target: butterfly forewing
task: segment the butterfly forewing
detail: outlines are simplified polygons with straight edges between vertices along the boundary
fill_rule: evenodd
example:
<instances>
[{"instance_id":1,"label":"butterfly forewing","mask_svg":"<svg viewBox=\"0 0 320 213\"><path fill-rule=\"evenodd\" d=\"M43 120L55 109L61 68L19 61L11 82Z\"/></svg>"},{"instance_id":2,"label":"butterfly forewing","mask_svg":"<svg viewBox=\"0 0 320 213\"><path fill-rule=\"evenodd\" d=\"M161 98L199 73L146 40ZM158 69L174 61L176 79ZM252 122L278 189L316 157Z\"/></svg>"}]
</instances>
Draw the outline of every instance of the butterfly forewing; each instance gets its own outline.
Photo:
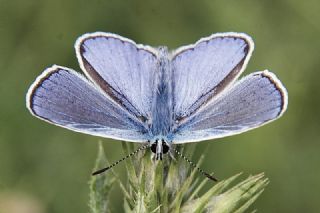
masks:
<instances>
[{"instance_id":1,"label":"butterfly forewing","mask_svg":"<svg viewBox=\"0 0 320 213\"><path fill-rule=\"evenodd\" d=\"M146 141L146 130L137 118L131 115L111 100L98 88L88 81L82 76L74 71L63 67L53 66L45 71L34 83L30 88L27 97L27 105L30 111L36 116L51 123L76 131L99 136L124 140L142 142Z\"/></svg>"},{"instance_id":2,"label":"butterfly forewing","mask_svg":"<svg viewBox=\"0 0 320 213\"><path fill-rule=\"evenodd\" d=\"M194 45L183 47L177 50L173 55L172 61L173 65L173 79L174 90L173 94L174 100L174 110L177 122L186 118L194 113L212 99L216 95L222 91L238 77L245 67L253 49L253 43L250 37L244 34L232 33L225 33L221 34L215 34L207 38L201 39Z\"/></svg>"},{"instance_id":3,"label":"butterfly forewing","mask_svg":"<svg viewBox=\"0 0 320 213\"><path fill-rule=\"evenodd\" d=\"M267 71L258 72L248 75L231 87L220 96L208 104L200 111L193 116L185 123L179 127L175 133L174 143L180 143L200 141L210 139L219 138L240 133L257 127L267 123L279 117L285 111L287 104L287 92L275 75Z\"/></svg>"},{"instance_id":4,"label":"butterfly forewing","mask_svg":"<svg viewBox=\"0 0 320 213\"><path fill-rule=\"evenodd\" d=\"M94 33L92 34L87 34L79 38L75 45L80 65L87 76L116 102L140 119L143 122L151 117L151 104L154 85L153 86L157 63L157 51L151 47L139 45L128 39L109 33Z\"/></svg>"}]
</instances>

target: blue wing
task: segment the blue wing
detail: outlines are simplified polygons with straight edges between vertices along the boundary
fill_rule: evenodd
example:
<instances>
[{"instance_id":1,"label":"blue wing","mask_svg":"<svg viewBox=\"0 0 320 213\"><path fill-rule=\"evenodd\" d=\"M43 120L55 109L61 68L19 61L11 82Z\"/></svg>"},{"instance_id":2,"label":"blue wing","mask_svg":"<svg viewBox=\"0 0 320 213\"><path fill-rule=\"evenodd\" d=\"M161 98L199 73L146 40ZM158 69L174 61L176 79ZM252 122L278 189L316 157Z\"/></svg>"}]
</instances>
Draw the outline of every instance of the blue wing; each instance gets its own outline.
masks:
<instances>
[{"instance_id":1,"label":"blue wing","mask_svg":"<svg viewBox=\"0 0 320 213\"><path fill-rule=\"evenodd\" d=\"M27 106L31 113L35 116L46 121L71 130L98 136L136 142L143 142L147 141L147 130L137 118L126 111L113 101L102 91L82 76L76 72L67 68L54 66L44 71L31 86L27 94Z\"/></svg>"},{"instance_id":2,"label":"blue wing","mask_svg":"<svg viewBox=\"0 0 320 213\"><path fill-rule=\"evenodd\" d=\"M207 103L212 98L234 82L244 69L251 55L254 46L250 37L244 34L236 33L218 33L206 38L199 40L196 44L180 48L172 55L173 69L173 92L175 119L177 123L187 118Z\"/></svg>"},{"instance_id":3,"label":"blue wing","mask_svg":"<svg viewBox=\"0 0 320 213\"><path fill-rule=\"evenodd\" d=\"M157 67L157 50L148 46L138 45L134 42L130 40L114 34L98 32L97 33L85 34L78 39L75 46L80 65L86 75L90 79L117 103L142 121L147 123L151 116L151 105L154 88L154 77Z\"/></svg>"},{"instance_id":4,"label":"blue wing","mask_svg":"<svg viewBox=\"0 0 320 213\"><path fill-rule=\"evenodd\" d=\"M287 93L284 87L273 73L266 71L258 72L248 75L220 94L199 111L178 127L175 131L173 142L177 144L182 143L213 139L241 133L265 124L280 117L286 109L287 105Z\"/></svg>"}]
</instances>

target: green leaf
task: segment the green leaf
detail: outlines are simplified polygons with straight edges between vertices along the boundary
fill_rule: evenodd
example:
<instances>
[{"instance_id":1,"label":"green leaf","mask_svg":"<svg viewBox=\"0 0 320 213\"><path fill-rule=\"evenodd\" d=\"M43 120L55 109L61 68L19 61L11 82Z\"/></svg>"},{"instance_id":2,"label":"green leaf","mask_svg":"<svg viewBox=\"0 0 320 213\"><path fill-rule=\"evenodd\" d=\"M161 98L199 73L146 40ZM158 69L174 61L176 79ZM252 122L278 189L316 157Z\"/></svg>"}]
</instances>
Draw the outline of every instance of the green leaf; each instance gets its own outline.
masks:
<instances>
[{"instance_id":1,"label":"green leaf","mask_svg":"<svg viewBox=\"0 0 320 213\"><path fill-rule=\"evenodd\" d=\"M217 212L221 213L228 212L244 212L257 198L261 194L268 183L268 179L264 177L264 174L260 174L258 175L252 176L241 182L232 188L216 196L212 197L210 202L208 203L207 208L210 212Z\"/></svg>"},{"instance_id":2,"label":"green leaf","mask_svg":"<svg viewBox=\"0 0 320 213\"><path fill-rule=\"evenodd\" d=\"M93 213L107 213L111 212L109 206L109 194L112 187L115 181L115 178L111 171L106 173L107 174L102 174L94 176L92 176L89 182L90 191L89 198L89 204L90 212ZM94 170L97 170L104 167L109 164L107 160L106 159L103 147L100 141L98 150L98 154L94 168Z\"/></svg>"}]
</instances>

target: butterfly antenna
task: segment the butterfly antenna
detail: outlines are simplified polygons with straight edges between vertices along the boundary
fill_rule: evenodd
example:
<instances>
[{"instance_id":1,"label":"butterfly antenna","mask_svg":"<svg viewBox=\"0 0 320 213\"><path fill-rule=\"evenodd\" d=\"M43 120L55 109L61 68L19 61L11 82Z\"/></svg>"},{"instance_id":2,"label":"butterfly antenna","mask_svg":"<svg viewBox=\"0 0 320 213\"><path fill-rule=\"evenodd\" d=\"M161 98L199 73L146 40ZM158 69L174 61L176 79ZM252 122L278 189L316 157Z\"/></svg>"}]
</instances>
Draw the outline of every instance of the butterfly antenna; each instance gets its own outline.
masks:
<instances>
[{"instance_id":1,"label":"butterfly antenna","mask_svg":"<svg viewBox=\"0 0 320 213\"><path fill-rule=\"evenodd\" d=\"M134 155L140 151L145 149L151 146L149 145L151 144L146 144L141 146L136 150L119 160L115 162L109 166L102 169L96 171L92 173L93 176L96 175L100 174L110 169L118 164L123 161Z\"/></svg>"},{"instance_id":2,"label":"butterfly antenna","mask_svg":"<svg viewBox=\"0 0 320 213\"><path fill-rule=\"evenodd\" d=\"M218 182L218 179L217 179L211 175L200 168L194 163L186 157L180 152L177 149L173 148L174 151L181 157L186 161L194 168L195 168L203 175L212 180L216 182Z\"/></svg>"}]
</instances>

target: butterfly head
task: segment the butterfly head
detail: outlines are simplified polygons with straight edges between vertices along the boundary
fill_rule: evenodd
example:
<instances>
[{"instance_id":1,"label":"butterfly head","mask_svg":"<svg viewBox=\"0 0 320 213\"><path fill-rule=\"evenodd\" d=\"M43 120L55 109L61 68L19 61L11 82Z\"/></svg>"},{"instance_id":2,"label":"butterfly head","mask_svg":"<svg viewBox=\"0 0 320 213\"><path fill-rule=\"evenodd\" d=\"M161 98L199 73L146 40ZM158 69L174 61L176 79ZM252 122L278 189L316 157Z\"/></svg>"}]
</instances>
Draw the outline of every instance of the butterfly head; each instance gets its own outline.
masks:
<instances>
[{"instance_id":1,"label":"butterfly head","mask_svg":"<svg viewBox=\"0 0 320 213\"><path fill-rule=\"evenodd\" d=\"M156 139L151 145L151 150L154 154L155 153L156 160L162 160L163 153L164 154L168 153L168 152L170 148L169 144L163 139Z\"/></svg>"}]
</instances>

